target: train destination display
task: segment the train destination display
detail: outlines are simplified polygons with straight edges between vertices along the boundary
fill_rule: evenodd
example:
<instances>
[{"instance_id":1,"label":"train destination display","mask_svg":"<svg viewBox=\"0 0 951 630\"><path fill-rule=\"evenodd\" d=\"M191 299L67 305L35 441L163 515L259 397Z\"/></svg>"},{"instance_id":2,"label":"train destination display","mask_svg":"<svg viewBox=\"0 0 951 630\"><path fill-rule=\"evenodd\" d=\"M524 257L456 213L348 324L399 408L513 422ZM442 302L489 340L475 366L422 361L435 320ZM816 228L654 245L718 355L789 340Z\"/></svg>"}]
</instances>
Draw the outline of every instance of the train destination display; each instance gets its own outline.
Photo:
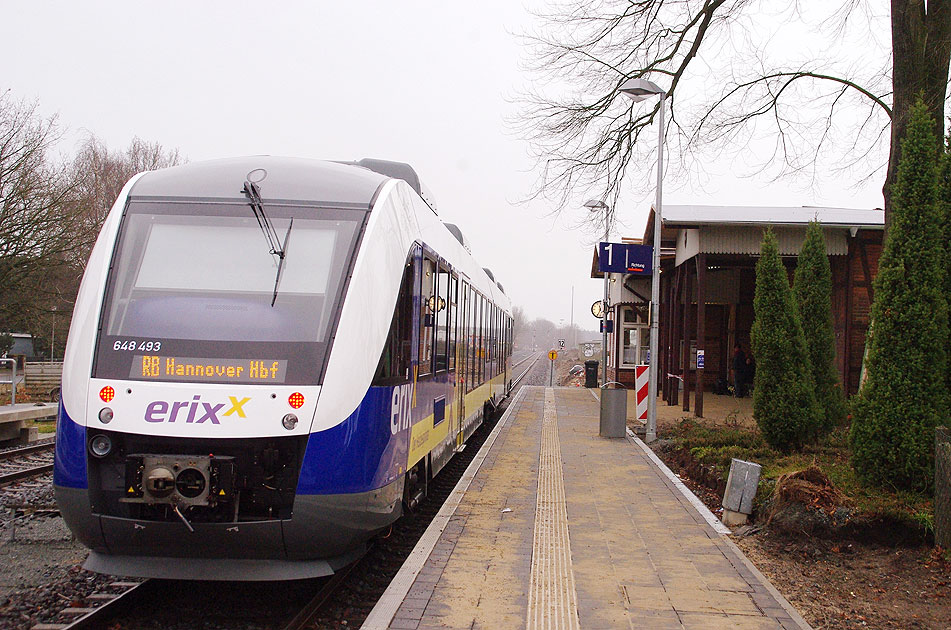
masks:
<instances>
[{"instance_id":1,"label":"train destination display","mask_svg":"<svg viewBox=\"0 0 951 630\"><path fill-rule=\"evenodd\" d=\"M203 380L220 382L222 380L238 383L283 383L286 376L287 360L185 358L181 357L162 357L154 355L135 355L129 377L135 379L153 379L194 382Z\"/></svg>"}]
</instances>

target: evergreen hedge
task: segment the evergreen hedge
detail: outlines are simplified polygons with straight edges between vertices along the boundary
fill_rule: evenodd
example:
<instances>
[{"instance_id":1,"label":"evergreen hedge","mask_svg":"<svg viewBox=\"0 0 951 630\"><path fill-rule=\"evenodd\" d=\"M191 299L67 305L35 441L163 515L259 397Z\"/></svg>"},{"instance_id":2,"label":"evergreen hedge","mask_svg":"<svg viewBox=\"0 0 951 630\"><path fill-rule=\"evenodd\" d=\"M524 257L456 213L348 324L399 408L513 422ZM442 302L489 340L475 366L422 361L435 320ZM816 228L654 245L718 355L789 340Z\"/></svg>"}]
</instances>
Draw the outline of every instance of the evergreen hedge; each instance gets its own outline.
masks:
<instances>
[{"instance_id":1,"label":"evergreen hedge","mask_svg":"<svg viewBox=\"0 0 951 630\"><path fill-rule=\"evenodd\" d=\"M946 380L948 331L947 301L944 292L946 255L943 205L939 200L938 161L933 134L934 125L924 105L920 101L912 108L906 137L902 141L902 156L894 189L889 226L875 282L866 365L866 380L853 402L853 420L851 430L852 462L857 474L864 482L915 490L930 490L934 479L934 428L947 414L948 393Z\"/></svg>"},{"instance_id":2,"label":"evergreen hedge","mask_svg":"<svg viewBox=\"0 0 951 630\"><path fill-rule=\"evenodd\" d=\"M756 266L756 282L754 302L754 320L751 332L752 351L757 364L753 399L755 419L767 443L774 448L783 451L798 449L816 436L820 414L816 401L804 336L786 270L780 258L777 241L771 229L766 229L762 243L760 258Z\"/></svg>"},{"instance_id":3,"label":"evergreen hedge","mask_svg":"<svg viewBox=\"0 0 951 630\"><path fill-rule=\"evenodd\" d=\"M816 399L820 410L819 431L827 432L845 420L847 413L845 398L835 365L836 350L831 298L832 294L832 283L831 270L822 229L818 221L811 221L807 228L806 237L799 255L794 277L793 289L805 339Z\"/></svg>"},{"instance_id":4,"label":"evergreen hedge","mask_svg":"<svg viewBox=\"0 0 951 630\"><path fill-rule=\"evenodd\" d=\"M946 139L945 148L940 160L940 172L939 191L941 203L942 219L945 228L944 241L945 245L944 258L944 271L945 275L944 290L945 297L948 302L949 324L949 335L946 347L949 353L951 353L951 134ZM946 383L949 399L951 405L951 354L946 359ZM946 422L951 425L951 419Z\"/></svg>"}]
</instances>

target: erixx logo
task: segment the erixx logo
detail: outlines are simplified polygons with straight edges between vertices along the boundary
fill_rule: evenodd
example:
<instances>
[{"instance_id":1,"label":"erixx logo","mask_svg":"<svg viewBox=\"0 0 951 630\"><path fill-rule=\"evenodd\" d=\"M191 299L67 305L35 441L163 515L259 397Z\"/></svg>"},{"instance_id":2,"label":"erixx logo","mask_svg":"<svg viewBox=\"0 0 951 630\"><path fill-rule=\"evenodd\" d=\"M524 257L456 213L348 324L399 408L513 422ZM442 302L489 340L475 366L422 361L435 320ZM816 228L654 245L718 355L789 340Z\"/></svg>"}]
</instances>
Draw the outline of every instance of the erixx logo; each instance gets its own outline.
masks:
<instances>
[{"instance_id":1,"label":"erixx logo","mask_svg":"<svg viewBox=\"0 0 951 630\"><path fill-rule=\"evenodd\" d=\"M202 401L200 395L195 395L191 401L178 402L154 401L147 405L144 417L145 421L153 423L164 422L173 423L183 418L182 422L199 424L208 421L214 424L220 424L219 413L225 407L226 403L213 404ZM239 398L232 396L228 397L231 407L221 415L224 416L235 416L241 418L247 418L243 406L250 401L250 397Z\"/></svg>"}]
</instances>

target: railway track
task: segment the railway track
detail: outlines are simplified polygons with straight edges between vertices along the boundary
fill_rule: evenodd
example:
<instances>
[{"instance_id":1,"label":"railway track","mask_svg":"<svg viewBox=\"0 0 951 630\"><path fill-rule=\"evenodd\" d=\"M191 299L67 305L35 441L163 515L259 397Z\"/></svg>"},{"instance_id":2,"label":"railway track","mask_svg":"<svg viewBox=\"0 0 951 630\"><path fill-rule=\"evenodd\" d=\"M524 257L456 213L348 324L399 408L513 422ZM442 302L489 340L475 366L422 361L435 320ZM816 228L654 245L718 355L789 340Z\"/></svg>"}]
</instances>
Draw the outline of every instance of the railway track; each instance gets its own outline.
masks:
<instances>
[{"instance_id":1,"label":"railway track","mask_svg":"<svg viewBox=\"0 0 951 630\"><path fill-rule=\"evenodd\" d=\"M20 481L52 472L53 468L53 454L56 442L49 440L42 443L0 451L0 486L5 486Z\"/></svg>"},{"instance_id":2,"label":"railway track","mask_svg":"<svg viewBox=\"0 0 951 630\"><path fill-rule=\"evenodd\" d=\"M83 608L67 609L62 622L38 626L52 630L87 630L113 627L170 630L226 627L251 630L267 628L295 630L348 627L359 627L432 520L495 424L494 419L485 423L470 439L466 446L430 484L430 494L416 512L404 516L383 536L375 542L364 557L331 577L295 582L261 583L230 583L147 580L140 582L113 582L105 591L87 597ZM541 353L535 353L513 364L513 394L537 366Z\"/></svg>"},{"instance_id":3,"label":"railway track","mask_svg":"<svg viewBox=\"0 0 951 630\"><path fill-rule=\"evenodd\" d=\"M526 369L517 377L512 382L512 395L514 395L516 389L521 382L531 371L535 366L541 355L540 353L535 353L521 360L517 363L513 365L513 371L517 370L522 365L531 360L533 360Z\"/></svg>"}]
</instances>

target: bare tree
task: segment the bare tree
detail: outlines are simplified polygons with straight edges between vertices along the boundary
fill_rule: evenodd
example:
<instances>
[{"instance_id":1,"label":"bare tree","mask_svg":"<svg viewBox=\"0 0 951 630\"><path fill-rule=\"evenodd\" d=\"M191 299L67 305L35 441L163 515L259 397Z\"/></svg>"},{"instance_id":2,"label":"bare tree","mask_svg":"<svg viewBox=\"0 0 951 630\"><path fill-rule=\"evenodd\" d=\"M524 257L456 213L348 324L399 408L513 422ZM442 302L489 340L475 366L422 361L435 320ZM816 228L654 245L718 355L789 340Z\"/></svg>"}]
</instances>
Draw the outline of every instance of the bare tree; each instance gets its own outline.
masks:
<instances>
[{"instance_id":1,"label":"bare tree","mask_svg":"<svg viewBox=\"0 0 951 630\"><path fill-rule=\"evenodd\" d=\"M751 0L567 0L541 15L537 32L527 36L534 54L529 66L537 76L536 87L526 95L522 123L543 170L536 194L554 195L562 208L578 190L603 196L614 207L628 164L649 157L636 143L654 122L659 104L646 107L617 102L620 87L628 78L649 78L669 91L668 141L685 170L704 169L700 160L716 158L718 150L746 148L751 138L769 136L775 143L771 154L763 157L762 167L775 167L775 174L815 175L819 163L866 170L856 178L871 177L886 165L881 157L886 141L890 149L883 190L887 211L908 110L919 93L941 126L951 58L951 0L892 0L890 16L876 15L874 6L864 0L841 0L821 15L806 14L797 2L789 2L777 15L774 3ZM762 23L813 24L828 45L822 53L808 58L760 33ZM891 24L891 49L875 40L885 24Z\"/></svg>"},{"instance_id":2,"label":"bare tree","mask_svg":"<svg viewBox=\"0 0 951 630\"><path fill-rule=\"evenodd\" d=\"M102 140L90 134L84 141L69 168L69 175L74 191L71 213L75 222L75 233L80 245L77 252L76 264L83 268L105 218L126 182L137 173L176 165L183 161L177 149L167 149L158 143L150 143L135 137L124 151L111 151Z\"/></svg>"},{"instance_id":3,"label":"bare tree","mask_svg":"<svg viewBox=\"0 0 951 630\"><path fill-rule=\"evenodd\" d=\"M74 255L78 245L72 234L71 224L64 212L73 190L62 166L54 164L49 157L50 149L61 138L55 118L42 118L37 112L37 104L13 100L8 91L0 96L0 316L8 322L25 318L24 312L52 288L41 280L50 271Z\"/></svg>"}]
</instances>

